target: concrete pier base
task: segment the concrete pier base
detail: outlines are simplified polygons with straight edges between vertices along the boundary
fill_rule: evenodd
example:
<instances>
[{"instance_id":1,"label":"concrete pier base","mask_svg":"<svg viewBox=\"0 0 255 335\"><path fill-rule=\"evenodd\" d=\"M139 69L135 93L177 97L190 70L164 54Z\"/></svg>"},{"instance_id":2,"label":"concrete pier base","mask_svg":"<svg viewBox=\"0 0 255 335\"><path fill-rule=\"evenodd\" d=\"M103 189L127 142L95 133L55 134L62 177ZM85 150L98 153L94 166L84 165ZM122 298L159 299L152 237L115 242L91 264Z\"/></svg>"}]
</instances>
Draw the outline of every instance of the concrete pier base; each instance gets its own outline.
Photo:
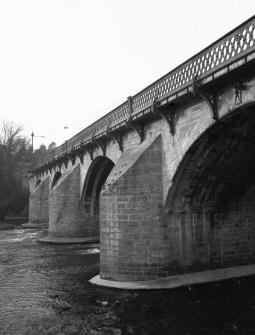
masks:
<instances>
[{"instance_id":1,"label":"concrete pier base","mask_svg":"<svg viewBox=\"0 0 255 335\"><path fill-rule=\"evenodd\" d=\"M91 244L91 243L95 244L100 242L100 238L99 235L94 235L96 236L82 237L66 237L48 236L44 237L38 240L39 243L52 244Z\"/></svg>"},{"instance_id":2,"label":"concrete pier base","mask_svg":"<svg viewBox=\"0 0 255 335\"><path fill-rule=\"evenodd\" d=\"M101 286L112 288L134 290L141 290L164 289L171 289L183 286L187 286L204 283L224 280L228 279L248 276L255 275L255 264L251 264L253 265L248 265L232 267L211 270L198 272L187 274L172 276L160 279L154 280L145 281L123 282L114 281L101 279L99 275L92 278L89 282L96 285Z\"/></svg>"}]
</instances>

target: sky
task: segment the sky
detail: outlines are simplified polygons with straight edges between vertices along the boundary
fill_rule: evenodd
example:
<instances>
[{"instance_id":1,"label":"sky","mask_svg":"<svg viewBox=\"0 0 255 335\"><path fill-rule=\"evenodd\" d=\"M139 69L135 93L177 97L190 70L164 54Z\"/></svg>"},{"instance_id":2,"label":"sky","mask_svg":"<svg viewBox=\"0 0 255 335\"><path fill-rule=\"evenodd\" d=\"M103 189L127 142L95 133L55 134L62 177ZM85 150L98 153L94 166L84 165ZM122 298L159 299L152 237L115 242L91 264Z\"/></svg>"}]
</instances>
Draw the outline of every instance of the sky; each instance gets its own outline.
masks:
<instances>
[{"instance_id":1,"label":"sky","mask_svg":"<svg viewBox=\"0 0 255 335\"><path fill-rule=\"evenodd\" d=\"M38 148L42 142L47 145L53 141L59 145L126 100L127 96L132 96L255 14L255 0L249 0L191 0L27 0L0 0L0 124L6 119L24 126L23 134L31 139L32 130L35 135L33 147Z\"/></svg>"}]
</instances>

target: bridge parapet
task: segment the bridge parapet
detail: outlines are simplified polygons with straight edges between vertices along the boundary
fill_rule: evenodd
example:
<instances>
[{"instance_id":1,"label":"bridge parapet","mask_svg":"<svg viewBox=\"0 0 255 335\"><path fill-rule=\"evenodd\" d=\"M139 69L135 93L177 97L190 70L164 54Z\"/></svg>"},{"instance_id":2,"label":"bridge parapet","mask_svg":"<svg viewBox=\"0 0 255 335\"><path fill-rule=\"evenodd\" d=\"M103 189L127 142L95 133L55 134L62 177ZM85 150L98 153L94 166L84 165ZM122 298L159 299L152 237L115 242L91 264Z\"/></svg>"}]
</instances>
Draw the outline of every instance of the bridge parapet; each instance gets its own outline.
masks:
<instances>
[{"instance_id":1,"label":"bridge parapet","mask_svg":"<svg viewBox=\"0 0 255 335\"><path fill-rule=\"evenodd\" d=\"M234 63L237 59L246 55L254 50L255 42L255 20L254 17L221 38L175 69L136 95L133 100L133 104L134 114L147 107L156 99L163 100L168 97L167 103L181 95L187 93L186 91L182 92L182 90L191 85L194 78L198 78L202 81L206 77L205 83L227 72L232 69L225 66L233 62L232 67L233 69L254 58L254 54L250 55L247 59L243 58L238 64ZM218 71L224 67L224 71L220 72L220 71ZM208 76L214 73L215 76L209 77Z\"/></svg>"},{"instance_id":2,"label":"bridge parapet","mask_svg":"<svg viewBox=\"0 0 255 335\"><path fill-rule=\"evenodd\" d=\"M200 85L206 84L234 70L239 67L248 63L255 59L255 15L242 24L170 72L116 108L70 139L43 158L43 163L39 166L32 167L35 171L66 155L87 145L91 145L94 140L107 135L107 132L115 131L125 125L126 121L138 120L145 115L154 111L155 102L159 107L173 102L194 90L194 80L199 80Z\"/></svg>"}]
</instances>

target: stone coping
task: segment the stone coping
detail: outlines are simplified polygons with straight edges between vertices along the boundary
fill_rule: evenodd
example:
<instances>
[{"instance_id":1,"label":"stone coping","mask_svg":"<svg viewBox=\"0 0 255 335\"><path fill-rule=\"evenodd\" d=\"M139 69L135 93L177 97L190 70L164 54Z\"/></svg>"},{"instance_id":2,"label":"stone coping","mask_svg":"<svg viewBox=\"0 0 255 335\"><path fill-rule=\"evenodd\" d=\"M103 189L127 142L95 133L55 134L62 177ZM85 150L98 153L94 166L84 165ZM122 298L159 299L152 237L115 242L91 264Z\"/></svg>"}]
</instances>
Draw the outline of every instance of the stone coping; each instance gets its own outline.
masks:
<instances>
[{"instance_id":1,"label":"stone coping","mask_svg":"<svg viewBox=\"0 0 255 335\"><path fill-rule=\"evenodd\" d=\"M21 228L32 229L47 229L49 228L49 224L45 222L46 223L35 223L27 222L29 223L25 223L21 224Z\"/></svg>"},{"instance_id":2,"label":"stone coping","mask_svg":"<svg viewBox=\"0 0 255 335\"><path fill-rule=\"evenodd\" d=\"M101 279L99 274L88 281L91 283L100 286L105 286L105 287L121 289L136 290L168 289L171 289L183 286L186 286L211 282L224 280L234 278L247 276L255 274L255 264L247 265L232 267L211 270L179 275L172 276L156 280L142 281L124 282L108 280Z\"/></svg>"},{"instance_id":3,"label":"stone coping","mask_svg":"<svg viewBox=\"0 0 255 335\"><path fill-rule=\"evenodd\" d=\"M98 243L100 242L100 238L99 235L95 235L97 236L81 237L65 237L47 236L37 240L39 243L52 244L83 244Z\"/></svg>"}]
</instances>

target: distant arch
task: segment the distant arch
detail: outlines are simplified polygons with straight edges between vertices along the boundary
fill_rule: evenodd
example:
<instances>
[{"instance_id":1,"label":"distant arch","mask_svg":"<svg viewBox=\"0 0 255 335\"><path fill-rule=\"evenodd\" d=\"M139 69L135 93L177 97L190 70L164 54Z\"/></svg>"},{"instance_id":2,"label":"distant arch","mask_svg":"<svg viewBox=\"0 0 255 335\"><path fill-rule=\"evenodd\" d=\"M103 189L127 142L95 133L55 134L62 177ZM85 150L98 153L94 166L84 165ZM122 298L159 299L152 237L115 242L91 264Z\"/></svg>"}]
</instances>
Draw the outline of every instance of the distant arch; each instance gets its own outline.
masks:
<instances>
[{"instance_id":1,"label":"distant arch","mask_svg":"<svg viewBox=\"0 0 255 335\"><path fill-rule=\"evenodd\" d=\"M100 157L95 158L91 164L87 173L87 176L84 185L83 195L84 203L86 214L92 217L99 217L99 200L102 187L104 185L107 178L114 166L113 161L108 158L103 156L98 156Z\"/></svg>"},{"instance_id":2,"label":"distant arch","mask_svg":"<svg viewBox=\"0 0 255 335\"><path fill-rule=\"evenodd\" d=\"M38 179L36 182L36 183L35 187L39 186L41 183L41 179Z\"/></svg>"},{"instance_id":3,"label":"distant arch","mask_svg":"<svg viewBox=\"0 0 255 335\"><path fill-rule=\"evenodd\" d=\"M58 181L62 175L63 174L59 171L57 171L54 176L53 178L52 185L51 189L53 189L56 185Z\"/></svg>"}]
</instances>

